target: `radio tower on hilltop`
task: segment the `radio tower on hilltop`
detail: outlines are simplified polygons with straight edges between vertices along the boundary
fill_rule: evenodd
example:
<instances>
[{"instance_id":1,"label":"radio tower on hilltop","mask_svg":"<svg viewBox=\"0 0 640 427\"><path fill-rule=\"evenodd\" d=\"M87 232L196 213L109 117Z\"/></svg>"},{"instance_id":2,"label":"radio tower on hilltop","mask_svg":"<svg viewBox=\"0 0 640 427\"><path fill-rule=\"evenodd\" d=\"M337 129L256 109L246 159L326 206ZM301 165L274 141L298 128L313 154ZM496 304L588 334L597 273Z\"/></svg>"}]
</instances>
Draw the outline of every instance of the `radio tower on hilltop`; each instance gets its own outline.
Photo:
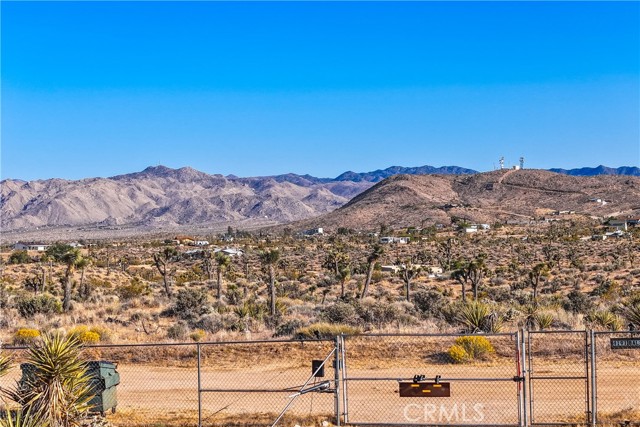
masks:
<instances>
[{"instance_id":1,"label":"radio tower on hilltop","mask_svg":"<svg viewBox=\"0 0 640 427\"><path fill-rule=\"evenodd\" d=\"M520 169L524 169L524 162L525 158L524 157L520 157L519 161L520 163Z\"/></svg>"},{"instance_id":2,"label":"radio tower on hilltop","mask_svg":"<svg viewBox=\"0 0 640 427\"><path fill-rule=\"evenodd\" d=\"M499 160L500 168L501 170L504 169L504 157L501 157Z\"/></svg>"}]
</instances>

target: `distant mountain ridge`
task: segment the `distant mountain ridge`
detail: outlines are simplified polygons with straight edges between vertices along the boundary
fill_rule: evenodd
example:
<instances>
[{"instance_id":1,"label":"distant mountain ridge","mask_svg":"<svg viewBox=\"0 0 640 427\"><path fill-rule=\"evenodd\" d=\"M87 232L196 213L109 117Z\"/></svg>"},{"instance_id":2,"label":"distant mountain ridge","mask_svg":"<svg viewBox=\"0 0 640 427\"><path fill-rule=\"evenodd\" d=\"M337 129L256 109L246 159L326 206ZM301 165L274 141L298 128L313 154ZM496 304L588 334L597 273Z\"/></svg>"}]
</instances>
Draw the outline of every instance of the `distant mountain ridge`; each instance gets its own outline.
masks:
<instances>
[{"instance_id":1,"label":"distant mountain ridge","mask_svg":"<svg viewBox=\"0 0 640 427\"><path fill-rule=\"evenodd\" d=\"M624 166L616 168L612 168L601 165L594 168L586 167L566 170L566 169L553 168L548 171L574 176L586 176L609 175L617 175L640 176L640 168L636 167Z\"/></svg>"},{"instance_id":2,"label":"distant mountain ridge","mask_svg":"<svg viewBox=\"0 0 640 427\"><path fill-rule=\"evenodd\" d=\"M393 167L364 173L346 172L335 178L320 178L292 173L273 176L244 178L231 175L208 174L189 167L175 169L164 166L151 166L142 171L105 178L90 178L79 180L52 179L29 181L7 179L0 182L0 226L3 231L34 229L38 227L76 226L97 226L166 227L248 221L256 224L260 222L281 223L306 219L332 212L376 184L395 175L422 175L426 174L468 176L477 175L477 171L456 166ZM638 167L608 168L601 166L596 168L587 168L562 171L566 174L638 174Z\"/></svg>"}]
</instances>

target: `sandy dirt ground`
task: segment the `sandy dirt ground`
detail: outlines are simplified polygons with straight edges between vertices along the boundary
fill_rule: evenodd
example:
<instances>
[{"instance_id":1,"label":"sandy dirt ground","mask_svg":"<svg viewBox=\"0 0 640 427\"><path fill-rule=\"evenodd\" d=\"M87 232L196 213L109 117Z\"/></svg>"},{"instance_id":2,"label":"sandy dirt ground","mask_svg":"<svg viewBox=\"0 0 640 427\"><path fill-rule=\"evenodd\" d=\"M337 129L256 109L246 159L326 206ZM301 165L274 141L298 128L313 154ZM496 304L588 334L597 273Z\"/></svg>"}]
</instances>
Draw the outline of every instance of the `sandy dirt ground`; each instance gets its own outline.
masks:
<instances>
[{"instance_id":1,"label":"sandy dirt ground","mask_svg":"<svg viewBox=\"0 0 640 427\"><path fill-rule=\"evenodd\" d=\"M348 371L348 408L349 420L355 424L368 422L417 424L432 422L472 424L516 424L518 420L518 384L508 379L516 373L510 372L503 366L486 366L482 367L446 365L437 371L422 374L451 378L451 398L399 398L397 380L370 381L363 378L410 378L419 372L412 368L390 369L361 369ZM257 366L239 371L204 368L201 377L202 389L209 390L249 389L279 391L245 392L210 391L203 394L202 407L206 425L218 425L219 420L233 418L250 420L252 416L262 414L277 414L284 408L296 388L301 386L308 377L311 369ZM135 365L120 365L118 369L122 379L117 391L118 401L117 411L126 414L147 414L148 418L183 419L187 413L195 417L198 401L197 385L198 381L197 371L189 368L170 368ZM533 380L533 421L543 423L584 420L586 393L584 379L546 380ZM640 367L629 363L617 363L598 368L598 408L600 413L613 413L640 408ZM334 394L310 393L299 397L289 412L300 417L329 415L334 411ZM536 367L538 375L552 376L563 373L574 374L575 364L546 366L539 363ZM333 369L328 369L325 377L316 381L333 379ZM118 425L127 425L127 418L115 417ZM481 381L472 378L502 379L507 381Z\"/></svg>"},{"instance_id":2,"label":"sandy dirt ground","mask_svg":"<svg viewBox=\"0 0 640 427\"><path fill-rule=\"evenodd\" d=\"M347 411L351 423L452 424L518 424L520 398L533 396L531 405L526 408L529 419L537 423L577 422L585 420L588 397L585 378L565 378L585 376L584 362L579 360L536 360L533 367L534 380L524 389L513 379L517 371L514 360L506 356L499 356L491 362L469 365L427 362L409 358L390 363L388 359L376 360L374 356L362 352L358 358L347 358ZM318 348L300 355L283 353L267 362L261 362L265 355L255 346L252 360L243 352L241 361L254 360L251 364L239 362L235 365L218 354L220 361L217 367L215 357L210 355L201 372L203 426L219 426L268 425L289 402L292 396L311 375L310 359L325 358L327 349ZM109 415L115 426L196 426L198 405L198 374L194 363L180 367L163 367L156 364L124 362L118 365L121 381L117 388L118 407L115 415ZM629 358L625 360L600 360L597 366L598 412L602 419L640 421L640 366ZM289 425L321 425L322 420L330 420L334 410L334 393L309 393L300 396L290 408ZM418 373L429 379L439 375L451 384L451 396L444 398L401 398L398 393L398 379L409 379ZM0 381L1 387L10 387L21 373L18 367ZM327 365L324 378L314 379L310 384L334 379L334 369ZM340 400L341 412L346 411L342 394ZM566 377L562 379L545 379L539 377Z\"/></svg>"}]
</instances>

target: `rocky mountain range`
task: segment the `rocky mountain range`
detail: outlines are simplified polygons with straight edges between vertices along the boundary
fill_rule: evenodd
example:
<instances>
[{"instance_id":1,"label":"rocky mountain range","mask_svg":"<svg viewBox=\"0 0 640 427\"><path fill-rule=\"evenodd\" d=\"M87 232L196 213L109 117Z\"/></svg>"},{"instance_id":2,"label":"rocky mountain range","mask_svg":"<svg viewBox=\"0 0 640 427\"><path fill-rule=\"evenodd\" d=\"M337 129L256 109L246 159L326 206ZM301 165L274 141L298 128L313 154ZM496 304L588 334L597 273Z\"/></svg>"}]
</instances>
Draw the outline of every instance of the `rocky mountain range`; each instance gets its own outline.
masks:
<instances>
[{"instance_id":1,"label":"rocky mountain range","mask_svg":"<svg viewBox=\"0 0 640 427\"><path fill-rule=\"evenodd\" d=\"M369 193L361 194L377 183L396 175L412 175L437 174L416 178L419 182L425 181L426 189L414 191L437 204L450 204L463 199L456 189L465 180L485 179L476 177L492 176L456 166L439 167L425 166L412 168L396 167L364 173L346 172L335 178L318 178L308 175L287 174L275 176L243 178L234 176L210 175L188 167L176 169L156 165L139 172L107 178L91 178L73 181L60 179L25 181L8 179L0 182L0 225L3 231L30 230L42 227L165 227L230 223L282 223L312 218L329 213L346 204L342 212L361 206ZM390 189L389 184L403 182L403 177L379 185L379 190L388 196L388 203L395 205L402 198L402 188ZM633 173L635 168L618 168L619 173ZM608 168L600 167L593 170L611 172ZM562 181L563 185L577 185L572 181ZM401 204L411 206L410 198Z\"/></svg>"}]
</instances>

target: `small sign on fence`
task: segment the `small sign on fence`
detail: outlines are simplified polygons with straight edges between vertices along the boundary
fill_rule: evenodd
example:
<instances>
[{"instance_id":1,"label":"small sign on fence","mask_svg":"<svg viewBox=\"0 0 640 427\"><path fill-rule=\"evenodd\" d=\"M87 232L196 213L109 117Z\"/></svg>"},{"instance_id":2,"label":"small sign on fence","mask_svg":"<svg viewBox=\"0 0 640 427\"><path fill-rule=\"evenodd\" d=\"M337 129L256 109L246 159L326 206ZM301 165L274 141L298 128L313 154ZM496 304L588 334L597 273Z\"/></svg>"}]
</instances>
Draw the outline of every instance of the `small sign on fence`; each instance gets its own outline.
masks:
<instances>
[{"instance_id":1,"label":"small sign on fence","mask_svg":"<svg viewBox=\"0 0 640 427\"><path fill-rule=\"evenodd\" d=\"M400 397L450 397L450 383L446 382L441 382L437 383L433 382L399 382L399 391Z\"/></svg>"},{"instance_id":2,"label":"small sign on fence","mask_svg":"<svg viewBox=\"0 0 640 427\"><path fill-rule=\"evenodd\" d=\"M611 349L615 350L618 349L640 349L640 338L611 338Z\"/></svg>"}]
</instances>

